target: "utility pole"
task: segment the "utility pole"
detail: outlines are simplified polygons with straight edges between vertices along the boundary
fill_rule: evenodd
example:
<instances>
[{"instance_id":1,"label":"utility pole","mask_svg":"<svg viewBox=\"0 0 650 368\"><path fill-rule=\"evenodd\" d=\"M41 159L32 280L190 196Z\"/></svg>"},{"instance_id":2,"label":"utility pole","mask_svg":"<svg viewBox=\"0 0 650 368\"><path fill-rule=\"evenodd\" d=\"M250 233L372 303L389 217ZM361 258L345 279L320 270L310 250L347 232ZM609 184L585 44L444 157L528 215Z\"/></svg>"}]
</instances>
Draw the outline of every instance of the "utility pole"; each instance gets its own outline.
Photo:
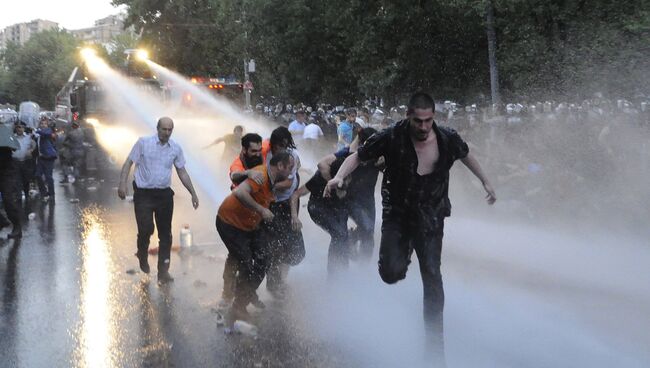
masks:
<instances>
[{"instance_id":1,"label":"utility pole","mask_svg":"<svg viewBox=\"0 0 650 368\"><path fill-rule=\"evenodd\" d=\"M492 104L499 104L501 101L499 91L499 85L498 68L496 54L496 39L494 10L492 0L486 0L486 23L487 33L490 74L491 92Z\"/></svg>"},{"instance_id":2,"label":"utility pole","mask_svg":"<svg viewBox=\"0 0 650 368\"><path fill-rule=\"evenodd\" d=\"M244 82L245 108L250 110L251 106L251 90L248 88L246 88L250 82L249 68L249 64L247 59L245 57L244 62L244 74L245 84Z\"/></svg>"}]
</instances>

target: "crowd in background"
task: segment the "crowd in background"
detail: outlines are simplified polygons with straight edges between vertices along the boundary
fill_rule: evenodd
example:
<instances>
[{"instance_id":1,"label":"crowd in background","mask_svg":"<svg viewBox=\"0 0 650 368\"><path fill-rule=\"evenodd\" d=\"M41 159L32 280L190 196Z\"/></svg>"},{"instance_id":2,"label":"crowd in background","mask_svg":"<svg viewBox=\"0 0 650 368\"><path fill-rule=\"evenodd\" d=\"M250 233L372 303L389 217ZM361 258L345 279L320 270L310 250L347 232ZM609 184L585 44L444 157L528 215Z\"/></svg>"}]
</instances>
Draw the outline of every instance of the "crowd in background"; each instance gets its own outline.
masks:
<instances>
[{"instance_id":1,"label":"crowd in background","mask_svg":"<svg viewBox=\"0 0 650 368\"><path fill-rule=\"evenodd\" d=\"M436 123L456 129L469 144L485 169L494 179L494 184L501 198L500 205L522 217L536 220L556 217L560 213L572 213L587 219L595 216L608 217L614 210L634 215L631 226L644 217L644 209L650 205L650 199L637 194L643 192L643 178L650 178L650 169L646 159L650 156L650 100L639 96L632 101L625 99L607 99L598 94L594 98L578 102L522 102L480 107L476 104L460 105L447 100L436 105ZM381 130L406 117L406 106L384 107L379 100L368 100L359 107L350 107L321 104L316 106L279 104L272 105L258 104L255 112L282 125L288 126L300 147L302 142L308 142L310 147L332 152L349 141L341 127L351 122L353 134L363 128L370 127ZM462 173L455 180L469 192L476 185ZM316 126L322 135L309 134L303 137L306 128L311 125ZM301 124L304 128L294 129Z\"/></svg>"}]
</instances>

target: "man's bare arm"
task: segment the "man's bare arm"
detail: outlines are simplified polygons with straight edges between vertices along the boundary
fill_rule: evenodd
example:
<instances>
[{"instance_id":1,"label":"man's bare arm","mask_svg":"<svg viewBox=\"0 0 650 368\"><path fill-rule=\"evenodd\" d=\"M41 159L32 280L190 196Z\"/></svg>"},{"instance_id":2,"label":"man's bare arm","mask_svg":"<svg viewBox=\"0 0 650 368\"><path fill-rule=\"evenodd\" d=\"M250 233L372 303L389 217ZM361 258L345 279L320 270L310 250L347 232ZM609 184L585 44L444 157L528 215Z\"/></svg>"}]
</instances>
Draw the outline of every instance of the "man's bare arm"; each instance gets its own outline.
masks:
<instances>
[{"instance_id":1,"label":"man's bare arm","mask_svg":"<svg viewBox=\"0 0 650 368\"><path fill-rule=\"evenodd\" d=\"M222 142L224 142L224 137L222 137L215 139L213 142L208 145L203 147L203 149L206 149L218 144Z\"/></svg>"},{"instance_id":2,"label":"man's bare arm","mask_svg":"<svg viewBox=\"0 0 650 368\"><path fill-rule=\"evenodd\" d=\"M125 199L127 191L127 182L128 178L133 162L130 158L127 158L123 166L121 171L118 189L118 197L121 199Z\"/></svg>"},{"instance_id":3,"label":"man's bare arm","mask_svg":"<svg viewBox=\"0 0 650 368\"><path fill-rule=\"evenodd\" d=\"M317 166L319 171L324 179L328 181L332 179L330 169L332 163L336 160L336 156L333 154L329 154L319 161L318 165Z\"/></svg>"},{"instance_id":4,"label":"man's bare arm","mask_svg":"<svg viewBox=\"0 0 650 368\"><path fill-rule=\"evenodd\" d=\"M299 198L309 193L309 190L303 185L295 191L291 197L290 201L291 209L291 222L293 231L298 231L303 227L298 217Z\"/></svg>"},{"instance_id":5,"label":"man's bare arm","mask_svg":"<svg viewBox=\"0 0 650 368\"><path fill-rule=\"evenodd\" d=\"M483 186L487 193L486 199L489 204L493 204L496 200L496 196L494 190L491 185L489 181L485 175L480 165L474 156L470 153L464 158L460 161L482 182Z\"/></svg>"},{"instance_id":6,"label":"man's bare arm","mask_svg":"<svg viewBox=\"0 0 650 368\"><path fill-rule=\"evenodd\" d=\"M246 180L250 178L259 184L262 184L264 180L264 175L260 171L252 169L247 169L249 170L231 172L230 176L231 180L235 185L238 185Z\"/></svg>"},{"instance_id":7,"label":"man's bare arm","mask_svg":"<svg viewBox=\"0 0 650 368\"><path fill-rule=\"evenodd\" d=\"M324 193L324 197L329 197L332 192L343 183L343 179L345 179L351 173L360 165L361 161L358 156L358 152L356 152L346 158L336 175L333 179L329 180L325 188Z\"/></svg>"},{"instance_id":8,"label":"man's bare arm","mask_svg":"<svg viewBox=\"0 0 650 368\"><path fill-rule=\"evenodd\" d=\"M190 177L184 166L183 168L177 168L176 170L179 177L182 183L186 188L192 197L192 204L194 209L198 208L199 204L198 196L197 196L195 191Z\"/></svg>"}]
</instances>

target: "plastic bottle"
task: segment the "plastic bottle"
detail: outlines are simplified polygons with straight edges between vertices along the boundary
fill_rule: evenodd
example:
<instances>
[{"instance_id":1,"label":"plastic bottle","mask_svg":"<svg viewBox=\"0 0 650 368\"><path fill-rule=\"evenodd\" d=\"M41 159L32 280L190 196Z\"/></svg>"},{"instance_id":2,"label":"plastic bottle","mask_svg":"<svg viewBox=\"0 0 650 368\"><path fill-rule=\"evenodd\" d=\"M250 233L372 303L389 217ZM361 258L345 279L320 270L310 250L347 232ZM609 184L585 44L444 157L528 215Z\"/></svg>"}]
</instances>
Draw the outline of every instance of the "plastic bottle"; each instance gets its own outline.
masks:
<instances>
[{"instance_id":1,"label":"plastic bottle","mask_svg":"<svg viewBox=\"0 0 650 368\"><path fill-rule=\"evenodd\" d=\"M258 332L258 331L257 327L251 324L244 321L239 320L235 320L233 327L233 330L238 333L249 336L256 337Z\"/></svg>"},{"instance_id":2,"label":"plastic bottle","mask_svg":"<svg viewBox=\"0 0 650 368\"><path fill-rule=\"evenodd\" d=\"M189 224L184 224L180 232L180 245L181 249L191 248L192 244L192 232L191 232Z\"/></svg>"}]
</instances>

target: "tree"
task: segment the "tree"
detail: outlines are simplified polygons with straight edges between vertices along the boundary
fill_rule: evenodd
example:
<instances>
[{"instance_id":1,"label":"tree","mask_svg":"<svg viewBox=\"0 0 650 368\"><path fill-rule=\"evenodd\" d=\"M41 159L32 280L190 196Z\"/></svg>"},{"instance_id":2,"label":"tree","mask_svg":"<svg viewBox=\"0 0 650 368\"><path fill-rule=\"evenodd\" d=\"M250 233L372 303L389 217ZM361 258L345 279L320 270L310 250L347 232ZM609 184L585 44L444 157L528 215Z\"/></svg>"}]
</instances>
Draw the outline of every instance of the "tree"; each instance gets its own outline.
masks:
<instances>
[{"instance_id":1,"label":"tree","mask_svg":"<svg viewBox=\"0 0 650 368\"><path fill-rule=\"evenodd\" d=\"M5 71L5 75L1 90L9 100L16 104L29 100L37 102L44 108L53 109L56 94L65 83L76 64L78 41L70 34L64 31L56 30L48 30L33 35L23 46L11 45L4 51L2 60Z\"/></svg>"}]
</instances>

